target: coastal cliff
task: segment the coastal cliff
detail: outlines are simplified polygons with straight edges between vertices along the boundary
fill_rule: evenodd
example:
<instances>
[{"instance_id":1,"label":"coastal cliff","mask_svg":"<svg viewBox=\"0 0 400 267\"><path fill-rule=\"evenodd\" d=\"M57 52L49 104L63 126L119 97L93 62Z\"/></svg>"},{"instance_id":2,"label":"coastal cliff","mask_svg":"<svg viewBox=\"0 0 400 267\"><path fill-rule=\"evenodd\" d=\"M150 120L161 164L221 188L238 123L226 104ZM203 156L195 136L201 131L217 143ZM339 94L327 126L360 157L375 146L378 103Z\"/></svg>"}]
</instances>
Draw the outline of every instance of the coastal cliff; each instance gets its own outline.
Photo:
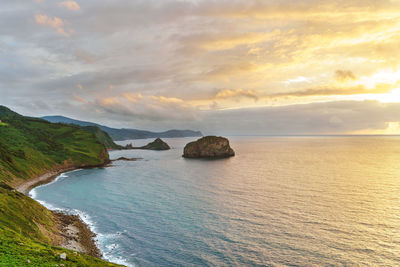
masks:
<instances>
[{"instance_id":1,"label":"coastal cliff","mask_svg":"<svg viewBox=\"0 0 400 267\"><path fill-rule=\"evenodd\" d=\"M77 168L102 166L110 161L106 147L98 139L95 134L84 130L78 126L50 123L44 120L22 116L0 105L0 119L2 123L0 130L0 262L8 266L52 266L64 264L66 266L118 266L88 255L99 257L99 253L91 236L93 235L87 227L75 216L54 213L24 194L37 184L46 182L61 172ZM64 248L71 248L78 251L69 250Z\"/></svg>"},{"instance_id":2,"label":"coastal cliff","mask_svg":"<svg viewBox=\"0 0 400 267\"><path fill-rule=\"evenodd\" d=\"M183 157L188 158L225 158L234 156L235 154L234 150L230 146L228 138L213 136L207 136L187 144L184 149Z\"/></svg>"},{"instance_id":3,"label":"coastal cliff","mask_svg":"<svg viewBox=\"0 0 400 267\"><path fill-rule=\"evenodd\" d=\"M95 134L84 130L78 126L61 124L53 124L41 119L26 117L18 114L0 105L0 119L8 125L0 127L0 181L6 182L12 186L17 186L31 179L42 175L49 172L56 171L60 169L69 169L77 167L82 167L99 166L109 162L109 156L106 147L96 138Z\"/></svg>"}]
</instances>

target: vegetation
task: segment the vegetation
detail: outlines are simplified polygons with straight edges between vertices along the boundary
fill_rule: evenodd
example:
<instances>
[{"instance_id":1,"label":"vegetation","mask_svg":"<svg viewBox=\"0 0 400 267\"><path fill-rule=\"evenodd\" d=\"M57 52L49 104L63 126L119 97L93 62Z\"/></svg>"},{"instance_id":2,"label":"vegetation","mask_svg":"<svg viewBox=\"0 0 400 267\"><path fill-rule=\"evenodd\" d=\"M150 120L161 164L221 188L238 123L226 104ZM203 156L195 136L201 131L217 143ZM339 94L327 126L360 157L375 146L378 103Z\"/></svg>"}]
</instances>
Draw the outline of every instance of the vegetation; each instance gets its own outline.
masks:
<instances>
[{"instance_id":1,"label":"vegetation","mask_svg":"<svg viewBox=\"0 0 400 267\"><path fill-rule=\"evenodd\" d=\"M126 148L122 146L115 143L111 138L108 133L105 132L100 129L99 127L95 126L85 126L81 128L87 131L94 133L97 138L101 143L105 145L107 149L123 149Z\"/></svg>"},{"instance_id":2,"label":"vegetation","mask_svg":"<svg viewBox=\"0 0 400 267\"><path fill-rule=\"evenodd\" d=\"M156 150L169 150L170 148L168 144L159 138L157 138L152 142L147 144L147 145L140 147L135 148L135 149L139 149Z\"/></svg>"},{"instance_id":3,"label":"vegetation","mask_svg":"<svg viewBox=\"0 0 400 267\"><path fill-rule=\"evenodd\" d=\"M63 264L66 266L118 266L113 264L82 254L65 249L51 246L51 237L56 234L56 228L54 215L48 210L37 202L12 188L4 183L0 181L0 266L56 266L56 264ZM67 254L66 260L61 259L60 254Z\"/></svg>"},{"instance_id":4,"label":"vegetation","mask_svg":"<svg viewBox=\"0 0 400 267\"><path fill-rule=\"evenodd\" d=\"M99 127L102 131L106 132L113 140L118 141L128 140L135 139L160 138L190 137L199 137L203 135L200 131L184 130L171 130L163 132L154 132L142 130L134 129L120 129L112 128L102 125L90 122L76 120L69 118L61 116L47 116L42 119L55 123L65 123L78 125L83 126L95 126Z\"/></svg>"},{"instance_id":5,"label":"vegetation","mask_svg":"<svg viewBox=\"0 0 400 267\"><path fill-rule=\"evenodd\" d=\"M96 137L94 133L83 130L77 126L58 124L52 124L43 120L22 116L0 105L0 120L8 127L0 127L0 266L118 266L99 259L66 249L52 246L55 242L58 232L56 221L53 213L34 200L25 195L14 190L10 185L15 185L22 181L63 166L83 166L100 165L109 161L108 154L105 147ZM65 260L59 256L63 253L67 256Z\"/></svg>"},{"instance_id":6,"label":"vegetation","mask_svg":"<svg viewBox=\"0 0 400 267\"><path fill-rule=\"evenodd\" d=\"M6 107L0 106L0 120L8 125L8 127L0 127L0 181L6 181L10 184L17 184L22 179L28 179L57 168L71 166L82 166L99 165L108 161L108 154L104 145L98 140L93 132L82 130L79 126L60 124L53 124L41 119L25 117L13 112Z\"/></svg>"}]
</instances>

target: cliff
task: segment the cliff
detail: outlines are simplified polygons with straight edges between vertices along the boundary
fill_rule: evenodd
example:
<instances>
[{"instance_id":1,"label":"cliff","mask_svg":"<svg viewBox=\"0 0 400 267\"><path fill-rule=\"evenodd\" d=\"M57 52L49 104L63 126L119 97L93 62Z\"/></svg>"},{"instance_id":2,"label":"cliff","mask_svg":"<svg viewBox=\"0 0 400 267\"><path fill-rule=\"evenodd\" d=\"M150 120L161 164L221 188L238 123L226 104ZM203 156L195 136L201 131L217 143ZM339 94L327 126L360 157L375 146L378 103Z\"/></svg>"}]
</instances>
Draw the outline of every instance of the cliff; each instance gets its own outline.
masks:
<instances>
[{"instance_id":1,"label":"cliff","mask_svg":"<svg viewBox=\"0 0 400 267\"><path fill-rule=\"evenodd\" d=\"M5 107L0 106L0 120L8 125L5 127L0 127L0 181L4 181L13 186L17 185L27 180L38 176L44 173L62 168L93 166L101 165L109 161L109 156L106 147L96 138L95 134L84 130L79 126L60 124L53 124L41 119L22 116L12 111Z\"/></svg>"},{"instance_id":2,"label":"cliff","mask_svg":"<svg viewBox=\"0 0 400 267\"><path fill-rule=\"evenodd\" d=\"M187 144L184 149L183 157L188 158L223 158L230 157L235 155L235 153L231 147L227 138L221 137L211 136L207 136Z\"/></svg>"},{"instance_id":3,"label":"cliff","mask_svg":"<svg viewBox=\"0 0 400 267\"><path fill-rule=\"evenodd\" d=\"M77 126L50 123L44 120L22 116L0 105L0 119L5 126L0 127L0 262L6 266L54 266L63 264L67 266L118 266L93 257L59 247L65 235L60 229L59 217L34 200L10 187L16 186L33 180L39 176L67 168L95 166L101 166L109 161L109 156L106 148L97 138L95 134L84 130Z\"/></svg>"}]
</instances>

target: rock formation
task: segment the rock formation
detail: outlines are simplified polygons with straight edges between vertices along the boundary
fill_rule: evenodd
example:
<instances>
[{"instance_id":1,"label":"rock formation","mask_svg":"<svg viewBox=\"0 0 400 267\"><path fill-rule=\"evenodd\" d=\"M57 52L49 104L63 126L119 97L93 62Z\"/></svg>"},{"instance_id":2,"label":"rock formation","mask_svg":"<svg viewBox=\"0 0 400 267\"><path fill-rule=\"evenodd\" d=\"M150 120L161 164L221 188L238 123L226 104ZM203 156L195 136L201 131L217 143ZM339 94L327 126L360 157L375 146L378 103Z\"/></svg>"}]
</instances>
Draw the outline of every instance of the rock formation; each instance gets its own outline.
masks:
<instances>
[{"instance_id":1,"label":"rock formation","mask_svg":"<svg viewBox=\"0 0 400 267\"><path fill-rule=\"evenodd\" d=\"M136 147L133 149L138 149L155 150L169 150L170 148L168 144L161 139L159 138L158 138L154 141L144 146L140 147Z\"/></svg>"},{"instance_id":2,"label":"rock formation","mask_svg":"<svg viewBox=\"0 0 400 267\"><path fill-rule=\"evenodd\" d=\"M207 136L187 144L184 149L183 157L188 158L225 158L230 157L235 155L235 153L229 144L229 140L227 138L214 136Z\"/></svg>"}]
</instances>

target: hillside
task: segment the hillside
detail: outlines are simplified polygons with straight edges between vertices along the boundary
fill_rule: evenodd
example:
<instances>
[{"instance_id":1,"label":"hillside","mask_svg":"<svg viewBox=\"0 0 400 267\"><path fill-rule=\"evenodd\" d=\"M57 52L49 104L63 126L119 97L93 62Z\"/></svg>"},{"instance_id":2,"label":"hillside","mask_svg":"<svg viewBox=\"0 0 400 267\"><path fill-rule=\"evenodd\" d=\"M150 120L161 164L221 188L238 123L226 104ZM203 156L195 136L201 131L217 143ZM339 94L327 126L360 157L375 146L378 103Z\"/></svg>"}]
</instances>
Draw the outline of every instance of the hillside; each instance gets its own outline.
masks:
<instances>
[{"instance_id":1,"label":"hillside","mask_svg":"<svg viewBox=\"0 0 400 267\"><path fill-rule=\"evenodd\" d=\"M0 181L0 266L61 266L61 264L68 266L120 266L115 264L109 263L93 257L58 247L53 246L55 237L57 238L57 232L56 219L52 212L51 212L37 202L21 193L14 190ZM66 260L61 259L62 252L67 255Z\"/></svg>"},{"instance_id":2,"label":"hillside","mask_svg":"<svg viewBox=\"0 0 400 267\"><path fill-rule=\"evenodd\" d=\"M28 179L39 175L47 171L62 167L75 166L83 166L100 165L109 160L107 151L104 145L97 139L93 133L83 130L79 126L60 124L53 124L41 119L25 117L13 112L6 107L0 106L0 120L7 125L0 127L0 181L6 181L10 184L15 185L19 183L24 179Z\"/></svg>"},{"instance_id":3,"label":"hillside","mask_svg":"<svg viewBox=\"0 0 400 267\"><path fill-rule=\"evenodd\" d=\"M104 131L99 128L100 127L94 126L82 126L81 128L87 131L94 133L97 138L101 143L105 145L107 149L124 149L124 147L119 145L114 142L107 132Z\"/></svg>"},{"instance_id":4,"label":"hillside","mask_svg":"<svg viewBox=\"0 0 400 267\"><path fill-rule=\"evenodd\" d=\"M0 266L54 266L63 264L67 266L117 266L102 260L55 246L59 244L62 237L59 227L59 223L56 215L31 198L13 189L10 185L15 186L25 181L38 176L44 173L66 167L79 167L103 165L109 161L108 153L104 145L96 138L95 134L84 130L77 126L50 123L44 120L22 116L0 105L0 118L1 122L0 129ZM67 255L66 261L59 257L63 252Z\"/></svg>"},{"instance_id":5,"label":"hillside","mask_svg":"<svg viewBox=\"0 0 400 267\"><path fill-rule=\"evenodd\" d=\"M155 132L133 129L120 129L112 128L102 125L97 124L95 123L77 120L61 116L47 116L41 118L51 122L56 123L60 122L63 123L74 124L82 126L96 126L110 135L111 138L115 141L119 141L135 139L158 138L166 138L189 137L199 137L203 135L200 131L184 130L171 130L163 132Z\"/></svg>"}]
</instances>

